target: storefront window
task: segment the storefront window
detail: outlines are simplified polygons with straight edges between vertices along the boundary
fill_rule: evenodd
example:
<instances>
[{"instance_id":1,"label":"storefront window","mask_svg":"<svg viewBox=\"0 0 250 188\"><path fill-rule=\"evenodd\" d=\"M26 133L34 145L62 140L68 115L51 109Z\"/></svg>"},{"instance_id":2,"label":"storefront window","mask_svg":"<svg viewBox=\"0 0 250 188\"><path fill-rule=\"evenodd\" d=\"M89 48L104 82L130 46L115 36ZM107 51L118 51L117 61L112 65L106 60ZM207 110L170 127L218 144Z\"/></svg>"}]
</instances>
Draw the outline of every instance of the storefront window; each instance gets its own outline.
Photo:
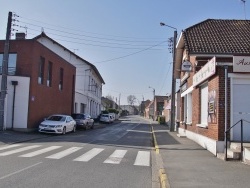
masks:
<instances>
[{"instance_id":1,"label":"storefront window","mask_svg":"<svg viewBox=\"0 0 250 188\"><path fill-rule=\"evenodd\" d=\"M200 123L202 127L207 127L208 115L208 84L206 83L207 84L203 84L200 88L200 101L201 99L200 106L201 111L200 116Z\"/></svg>"},{"instance_id":2,"label":"storefront window","mask_svg":"<svg viewBox=\"0 0 250 188\"><path fill-rule=\"evenodd\" d=\"M184 116L186 124L191 124L192 122L192 93L188 93L188 94L184 96Z\"/></svg>"}]
</instances>

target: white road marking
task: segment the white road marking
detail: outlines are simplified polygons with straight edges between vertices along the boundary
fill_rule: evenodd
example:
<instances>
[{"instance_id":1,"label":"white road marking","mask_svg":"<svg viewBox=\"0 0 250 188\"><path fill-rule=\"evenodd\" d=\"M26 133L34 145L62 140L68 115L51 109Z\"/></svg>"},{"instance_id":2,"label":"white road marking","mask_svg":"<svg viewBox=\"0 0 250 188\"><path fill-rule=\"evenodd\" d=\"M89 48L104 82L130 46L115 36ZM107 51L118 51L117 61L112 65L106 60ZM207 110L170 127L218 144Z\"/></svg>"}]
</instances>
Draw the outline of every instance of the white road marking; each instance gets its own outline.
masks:
<instances>
[{"instance_id":1,"label":"white road marking","mask_svg":"<svg viewBox=\"0 0 250 188\"><path fill-rule=\"evenodd\" d=\"M139 151L136 158L134 165L139 166L150 166L150 152L148 151Z\"/></svg>"},{"instance_id":2,"label":"white road marking","mask_svg":"<svg viewBox=\"0 0 250 188\"><path fill-rule=\"evenodd\" d=\"M29 153L19 156L20 157L31 157L35 156L48 152L59 148L63 146L52 146L39 150Z\"/></svg>"},{"instance_id":3,"label":"white road marking","mask_svg":"<svg viewBox=\"0 0 250 188\"><path fill-rule=\"evenodd\" d=\"M4 179L11 176L26 170L38 165L42 163L43 162L40 162L35 164L22 169L9 174L1 177L0 176L0 180Z\"/></svg>"},{"instance_id":4,"label":"white road marking","mask_svg":"<svg viewBox=\"0 0 250 188\"><path fill-rule=\"evenodd\" d=\"M45 158L56 159L60 159L77 151L81 149L83 147L73 147L69 148L65 150L55 154L51 155Z\"/></svg>"},{"instance_id":5,"label":"white road marking","mask_svg":"<svg viewBox=\"0 0 250 188\"><path fill-rule=\"evenodd\" d=\"M114 164L118 164L120 163L122 159L125 155L127 151L128 150L116 150L103 162L106 163Z\"/></svg>"},{"instance_id":6,"label":"white road marking","mask_svg":"<svg viewBox=\"0 0 250 188\"><path fill-rule=\"evenodd\" d=\"M10 155L16 153L17 153L28 150L42 146L40 145L31 145L33 146L29 146L17 149L5 152L1 153L0 152L0 156L5 156Z\"/></svg>"},{"instance_id":7,"label":"white road marking","mask_svg":"<svg viewBox=\"0 0 250 188\"><path fill-rule=\"evenodd\" d=\"M86 162L90 160L104 150L105 149L99 148L94 148L92 149L81 156L73 160L74 161L81 161Z\"/></svg>"},{"instance_id":8,"label":"white road marking","mask_svg":"<svg viewBox=\"0 0 250 188\"><path fill-rule=\"evenodd\" d=\"M3 150L15 147L21 146L21 144L15 144L6 146L0 148L0 150Z\"/></svg>"}]
</instances>

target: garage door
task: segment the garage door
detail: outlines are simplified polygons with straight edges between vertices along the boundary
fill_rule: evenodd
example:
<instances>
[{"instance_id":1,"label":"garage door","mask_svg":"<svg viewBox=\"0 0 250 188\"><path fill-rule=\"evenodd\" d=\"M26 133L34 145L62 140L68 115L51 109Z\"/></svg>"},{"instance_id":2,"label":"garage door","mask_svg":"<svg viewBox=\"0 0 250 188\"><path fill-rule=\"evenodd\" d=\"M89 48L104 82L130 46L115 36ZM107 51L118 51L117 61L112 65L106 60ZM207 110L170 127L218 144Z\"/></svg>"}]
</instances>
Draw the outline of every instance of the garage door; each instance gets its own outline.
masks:
<instances>
[{"instance_id":1,"label":"garage door","mask_svg":"<svg viewBox=\"0 0 250 188\"><path fill-rule=\"evenodd\" d=\"M235 79L234 82L232 89L232 98L231 102L232 106L232 122L231 126L238 122L239 120L243 119L243 140L246 141L250 141L250 91L250 85L249 80L239 79ZM241 134L240 123L239 123L232 129L231 134L231 140L236 141L240 141L241 139Z\"/></svg>"}]
</instances>

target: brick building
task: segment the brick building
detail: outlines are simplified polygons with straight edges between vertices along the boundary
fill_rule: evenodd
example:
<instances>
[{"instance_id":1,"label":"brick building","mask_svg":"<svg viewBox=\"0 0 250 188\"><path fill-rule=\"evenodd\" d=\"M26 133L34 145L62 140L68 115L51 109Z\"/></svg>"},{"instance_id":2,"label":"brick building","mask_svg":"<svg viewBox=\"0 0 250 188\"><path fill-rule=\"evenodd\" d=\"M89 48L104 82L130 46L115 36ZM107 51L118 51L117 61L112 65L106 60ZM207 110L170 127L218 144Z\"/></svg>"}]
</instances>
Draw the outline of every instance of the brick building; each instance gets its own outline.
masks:
<instances>
[{"instance_id":1,"label":"brick building","mask_svg":"<svg viewBox=\"0 0 250 188\"><path fill-rule=\"evenodd\" d=\"M71 64L34 39L26 39L22 38L19 40L10 40L9 59L7 83L7 90L5 120L5 128L12 128L17 130L28 131L36 129L42 119L54 113L71 114L74 109L74 103L75 81L76 68ZM0 59L2 60L3 56L5 40L0 40Z\"/></svg>"},{"instance_id":2,"label":"brick building","mask_svg":"<svg viewBox=\"0 0 250 188\"><path fill-rule=\"evenodd\" d=\"M215 155L219 152L224 152L224 142L225 136L224 132L229 128L237 123L241 119L245 119L243 137L244 141L250 141L250 127L248 121L250 122L250 56L250 20L231 20L209 19L192 26L186 29L182 32L178 41L176 52L176 64L175 77L180 79L180 93L181 97L180 104L176 106L180 109L180 114L176 118L180 120L179 133L195 141L210 151ZM230 130L230 140L235 141L240 141L240 126L237 125ZM185 66L182 65L191 65L191 69L184 72Z\"/></svg>"}]
</instances>

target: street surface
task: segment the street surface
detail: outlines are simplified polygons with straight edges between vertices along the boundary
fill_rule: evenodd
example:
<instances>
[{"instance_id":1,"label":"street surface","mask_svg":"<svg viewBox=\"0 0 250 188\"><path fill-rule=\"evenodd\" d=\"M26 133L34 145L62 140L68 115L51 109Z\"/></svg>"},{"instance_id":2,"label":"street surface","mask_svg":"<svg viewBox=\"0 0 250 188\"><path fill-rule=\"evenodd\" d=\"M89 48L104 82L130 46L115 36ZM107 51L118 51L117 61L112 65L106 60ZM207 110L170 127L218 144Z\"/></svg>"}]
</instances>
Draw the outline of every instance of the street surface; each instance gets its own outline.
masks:
<instances>
[{"instance_id":1,"label":"street surface","mask_svg":"<svg viewBox=\"0 0 250 188\"><path fill-rule=\"evenodd\" d=\"M151 156L152 148L152 137L150 129L150 124L146 121L135 116L131 116L128 118L122 119L121 123L108 125L104 128L89 130L79 130L75 133L71 133L64 135L55 135L35 140L8 145L0 145L0 187L3 188L43 188L47 187L60 188L69 187L76 188L80 187L93 188L151 188L152 184Z\"/></svg>"}]
</instances>

